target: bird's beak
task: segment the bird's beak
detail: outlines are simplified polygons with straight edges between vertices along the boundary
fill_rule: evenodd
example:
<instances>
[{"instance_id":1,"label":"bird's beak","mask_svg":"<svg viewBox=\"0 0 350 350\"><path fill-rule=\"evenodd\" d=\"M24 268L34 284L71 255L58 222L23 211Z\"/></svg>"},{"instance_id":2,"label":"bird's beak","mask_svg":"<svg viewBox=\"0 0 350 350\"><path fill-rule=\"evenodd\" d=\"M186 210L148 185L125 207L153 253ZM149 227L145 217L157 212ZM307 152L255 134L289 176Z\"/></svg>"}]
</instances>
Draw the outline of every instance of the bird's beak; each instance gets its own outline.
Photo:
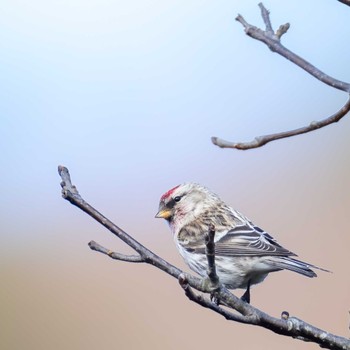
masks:
<instances>
[{"instance_id":1,"label":"bird's beak","mask_svg":"<svg viewBox=\"0 0 350 350\"><path fill-rule=\"evenodd\" d=\"M165 209L161 210L159 210L155 217L156 218L160 218L167 219L171 217L172 215L171 210Z\"/></svg>"},{"instance_id":2,"label":"bird's beak","mask_svg":"<svg viewBox=\"0 0 350 350\"><path fill-rule=\"evenodd\" d=\"M172 212L171 209L166 208L165 206L161 204L158 212L155 216L155 218L159 218L168 219L172 216Z\"/></svg>"}]
</instances>

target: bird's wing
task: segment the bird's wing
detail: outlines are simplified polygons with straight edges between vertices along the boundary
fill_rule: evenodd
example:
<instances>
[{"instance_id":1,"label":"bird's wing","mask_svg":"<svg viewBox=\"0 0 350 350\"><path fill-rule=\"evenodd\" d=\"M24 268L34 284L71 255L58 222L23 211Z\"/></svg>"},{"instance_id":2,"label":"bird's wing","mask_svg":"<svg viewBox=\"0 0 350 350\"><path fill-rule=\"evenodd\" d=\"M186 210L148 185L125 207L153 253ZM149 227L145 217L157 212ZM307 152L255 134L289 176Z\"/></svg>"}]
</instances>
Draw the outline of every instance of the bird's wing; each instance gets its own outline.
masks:
<instances>
[{"instance_id":1,"label":"bird's wing","mask_svg":"<svg viewBox=\"0 0 350 350\"><path fill-rule=\"evenodd\" d=\"M221 239L216 242L216 254L220 256L265 256L269 255L282 256L295 256L295 254L278 244L274 238L258 227L249 224L239 225L232 229L225 235Z\"/></svg>"},{"instance_id":2,"label":"bird's wing","mask_svg":"<svg viewBox=\"0 0 350 350\"><path fill-rule=\"evenodd\" d=\"M217 256L282 256L297 256L294 253L279 245L275 239L263 230L248 221L238 224L237 226L230 230L215 243L215 252ZM189 242L182 247L193 253L205 253L205 245L203 241L201 243Z\"/></svg>"}]
</instances>

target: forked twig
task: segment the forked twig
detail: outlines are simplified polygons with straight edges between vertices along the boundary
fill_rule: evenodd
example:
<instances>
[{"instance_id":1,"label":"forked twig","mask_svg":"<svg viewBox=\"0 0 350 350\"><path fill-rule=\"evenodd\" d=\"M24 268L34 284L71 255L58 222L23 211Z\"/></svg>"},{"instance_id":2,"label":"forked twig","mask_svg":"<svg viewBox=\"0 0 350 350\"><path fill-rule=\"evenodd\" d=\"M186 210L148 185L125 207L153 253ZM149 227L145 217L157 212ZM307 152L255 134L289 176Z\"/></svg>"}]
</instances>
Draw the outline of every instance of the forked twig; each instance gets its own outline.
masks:
<instances>
[{"instance_id":1,"label":"forked twig","mask_svg":"<svg viewBox=\"0 0 350 350\"><path fill-rule=\"evenodd\" d=\"M260 2L261 15L267 29L263 30L250 24L240 15L236 16L236 20L241 23L244 28L247 35L266 44L271 51L275 52L289 60L322 82L332 87L350 94L350 84L336 79L326 74L316 67L281 44L281 38L288 30L290 26L289 23L280 26L276 33L273 31L268 10ZM213 144L223 148L232 148L241 150L245 150L260 147L272 141L293 136L299 135L313 131L339 121L342 118L350 111L350 98L338 112L320 121L315 121L304 127L298 128L293 130L255 137L254 141L246 142L235 142L227 141L217 137L211 138Z\"/></svg>"}]
</instances>

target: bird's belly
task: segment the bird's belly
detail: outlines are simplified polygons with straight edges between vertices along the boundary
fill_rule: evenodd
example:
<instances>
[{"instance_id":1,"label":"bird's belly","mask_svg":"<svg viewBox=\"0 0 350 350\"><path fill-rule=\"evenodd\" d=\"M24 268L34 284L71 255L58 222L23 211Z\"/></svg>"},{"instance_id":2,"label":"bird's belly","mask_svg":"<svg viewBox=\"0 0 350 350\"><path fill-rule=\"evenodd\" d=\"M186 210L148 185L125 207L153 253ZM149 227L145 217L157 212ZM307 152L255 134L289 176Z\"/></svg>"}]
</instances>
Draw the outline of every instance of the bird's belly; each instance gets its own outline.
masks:
<instances>
[{"instance_id":1,"label":"bird's belly","mask_svg":"<svg viewBox=\"0 0 350 350\"><path fill-rule=\"evenodd\" d=\"M233 257L217 256L215 260L216 266L216 271L221 283L230 289L247 288L249 280L251 285L257 284L263 281L271 270L262 262L260 257ZM196 254L190 253L183 249L180 249L181 254L189 267L194 271L203 277L207 277L207 257L203 254Z\"/></svg>"},{"instance_id":2,"label":"bird's belly","mask_svg":"<svg viewBox=\"0 0 350 350\"><path fill-rule=\"evenodd\" d=\"M216 257L216 266L217 274L220 280L227 288L231 289L242 288L246 289L249 282L251 286L252 285L257 284L263 281L266 277L269 271L266 271L265 266L261 266L255 257Z\"/></svg>"}]
</instances>

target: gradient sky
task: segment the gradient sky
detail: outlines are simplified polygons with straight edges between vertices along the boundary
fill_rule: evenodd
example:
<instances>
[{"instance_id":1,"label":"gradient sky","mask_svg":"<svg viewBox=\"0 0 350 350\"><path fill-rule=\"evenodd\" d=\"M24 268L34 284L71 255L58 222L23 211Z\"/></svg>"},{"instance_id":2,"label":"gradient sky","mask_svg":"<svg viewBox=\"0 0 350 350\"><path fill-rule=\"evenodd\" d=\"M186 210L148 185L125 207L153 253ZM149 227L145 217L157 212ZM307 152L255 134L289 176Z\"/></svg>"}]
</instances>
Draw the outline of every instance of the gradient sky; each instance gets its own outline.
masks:
<instances>
[{"instance_id":1,"label":"gradient sky","mask_svg":"<svg viewBox=\"0 0 350 350\"><path fill-rule=\"evenodd\" d=\"M348 274L350 238L348 233L350 157L349 118L314 133L272 143L260 149L244 152L219 149L211 144L210 137L215 136L237 141L247 141L258 135L299 127L332 114L345 103L347 95L322 84L289 62L245 35L235 16L240 12L251 24L262 25L257 3L249 1L155 1L138 0L124 1L27 1L11 0L0 3L0 46L1 190L0 212L2 227L1 269L4 279L1 301L4 312L0 318L0 343L2 349L93 349L118 345L122 348L175 349L197 344L203 349L212 349L214 332L227 344L234 338L242 346L266 345L266 349L307 349L315 346L278 337L262 330L225 322L217 316L189 304L173 280L148 267L128 266L90 252L85 243L93 239L122 251L124 247L94 222L61 199L57 164L69 167L74 182L85 199L160 255L185 268L175 249L166 224L153 219L160 195L170 188L184 181L195 181L208 186L306 260L333 270L333 275L320 273L320 279L310 281L286 272L272 277L252 292L258 306L276 315L284 308L293 307L297 316L347 337L350 286ZM349 8L335 1L271 1L264 3L270 9L273 27L289 22L292 26L282 40L286 46L335 78L350 82ZM329 316L321 321L319 311L323 307ZM128 288L121 288L111 282L115 279ZM193 334L187 329L194 324L196 329ZM301 292L295 296L294 285ZM331 300L336 305L324 306ZM94 312L85 311L94 305ZM254 335L247 341L246 334Z\"/></svg>"}]
</instances>

